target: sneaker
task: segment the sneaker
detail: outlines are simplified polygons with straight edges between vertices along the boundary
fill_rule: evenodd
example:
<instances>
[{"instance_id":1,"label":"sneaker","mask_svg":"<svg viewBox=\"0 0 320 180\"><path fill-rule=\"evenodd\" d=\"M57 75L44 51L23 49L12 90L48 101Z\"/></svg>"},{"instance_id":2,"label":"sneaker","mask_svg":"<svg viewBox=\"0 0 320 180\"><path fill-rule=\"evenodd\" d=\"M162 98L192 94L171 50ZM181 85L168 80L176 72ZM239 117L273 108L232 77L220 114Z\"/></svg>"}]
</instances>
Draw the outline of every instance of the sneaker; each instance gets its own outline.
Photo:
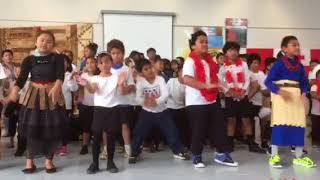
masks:
<instances>
[{"instance_id":1,"label":"sneaker","mask_svg":"<svg viewBox=\"0 0 320 180\"><path fill-rule=\"evenodd\" d=\"M102 160L107 160L107 151L103 150L100 154L99 159Z\"/></svg>"},{"instance_id":2,"label":"sneaker","mask_svg":"<svg viewBox=\"0 0 320 180\"><path fill-rule=\"evenodd\" d=\"M196 155L192 157L193 160L193 164L195 168L205 168L206 167L204 163L202 161L202 156L200 155Z\"/></svg>"},{"instance_id":3,"label":"sneaker","mask_svg":"<svg viewBox=\"0 0 320 180\"><path fill-rule=\"evenodd\" d=\"M283 166L281 163L281 157L278 155L273 155L275 156L271 156L269 159L269 165L274 168L282 168Z\"/></svg>"},{"instance_id":4,"label":"sneaker","mask_svg":"<svg viewBox=\"0 0 320 180\"><path fill-rule=\"evenodd\" d=\"M311 159L307 157L302 157L304 158L295 158L293 159L293 163L294 165L298 165L308 168L313 168L317 166Z\"/></svg>"},{"instance_id":5,"label":"sneaker","mask_svg":"<svg viewBox=\"0 0 320 180\"><path fill-rule=\"evenodd\" d=\"M84 155L88 154L88 148L85 144L84 146L82 146L80 153L80 155Z\"/></svg>"},{"instance_id":6,"label":"sneaker","mask_svg":"<svg viewBox=\"0 0 320 180\"><path fill-rule=\"evenodd\" d=\"M234 161L233 160L229 153L217 153L214 159L215 162L221 164L233 167L235 167L239 166L238 162Z\"/></svg>"},{"instance_id":7,"label":"sneaker","mask_svg":"<svg viewBox=\"0 0 320 180\"><path fill-rule=\"evenodd\" d=\"M188 160L191 158L185 153L178 153L180 154L175 154L172 156L176 159L184 160Z\"/></svg>"},{"instance_id":8,"label":"sneaker","mask_svg":"<svg viewBox=\"0 0 320 180\"><path fill-rule=\"evenodd\" d=\"M87 170L87 174L96 174L99 170L99 169L98 165L97 165L93 163L92 163Z\"/></svg>"},{"instance_id":9,"label":"sneaker","mask_svg":"<svg viewBox=\"0 0 320 180\"><path fill-rule=\"evenodd\" d=\"M60 151L59 155L62 156L66 156L67 154L67 146L62 146L60 150Z\"/></svg>"},{"instance_id":10,"label":"sneaker","mask_svg":"<svg viewBox=\"0 0 320 180\"><path fill-rule=\"evenodd\" d=\"M107 169L106 170L111 173L115 173L119 172L119 170L116 166L113 161L108 161L107 165Z\"/></svg>"},{"instance_id":11,"label":"sneaker","mask_svg":"<svg viewBox=\"0 0 320 180\"><path fill-rule=\"evenodd\" d=\"M137 160L137 156L130 156L129 159L128 163L131 164L135 164L136 163L138 159Z\"/></svg>"}]
</instances>

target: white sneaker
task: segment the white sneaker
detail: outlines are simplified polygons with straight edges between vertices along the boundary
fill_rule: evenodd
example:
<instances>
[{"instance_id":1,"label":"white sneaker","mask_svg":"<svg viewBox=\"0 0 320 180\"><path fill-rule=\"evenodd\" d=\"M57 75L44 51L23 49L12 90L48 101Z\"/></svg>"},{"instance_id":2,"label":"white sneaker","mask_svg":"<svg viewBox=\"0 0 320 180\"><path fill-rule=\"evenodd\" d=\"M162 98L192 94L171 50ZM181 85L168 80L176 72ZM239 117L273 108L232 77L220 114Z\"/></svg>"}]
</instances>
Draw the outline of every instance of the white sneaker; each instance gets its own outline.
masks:
<instances>
[{"instance_id":1,"label":"white sneaker","mask_svg":"<svg viewBox=\"0 0 320 180\"><path fill-rule=\"evenodd\" d=\"M100 160L107 160L107 153L104 149L100 154L100 158L99 156Z\"/></svg>"}]
</instances>

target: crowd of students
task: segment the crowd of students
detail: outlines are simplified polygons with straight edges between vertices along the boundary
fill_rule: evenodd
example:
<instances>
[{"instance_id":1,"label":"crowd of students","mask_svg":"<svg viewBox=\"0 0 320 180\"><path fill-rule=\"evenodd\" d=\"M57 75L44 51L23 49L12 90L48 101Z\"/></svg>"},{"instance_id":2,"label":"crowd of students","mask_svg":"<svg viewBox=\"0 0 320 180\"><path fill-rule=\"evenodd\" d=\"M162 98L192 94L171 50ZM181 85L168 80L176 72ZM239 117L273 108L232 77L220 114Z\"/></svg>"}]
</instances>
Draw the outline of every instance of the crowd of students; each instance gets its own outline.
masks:
<instances>
[{"instance_id":1,"label":"crowd of students","mask_svg":"<svg viewBox=\"0 0 320 180\"><path fill-rule=\"evenodd\" d=\"M216 151L212 158L216 163L235 167L239 165L230 155L235 150L235 140L247 145L249 152L270 154L269 163L271 167L280 168L284 165L278 151L278 146L289 146L295 153L293 164L308 167L315 167L316 163L307 156L304 146L308 98L311 99L312 143L318 149L320 144L320 86L320 69L316 60L311 61L310 66L312 70L308 78L302 65L297 58L300 54L300 47L297 38L293 36L285 36L281 43L281 52L277 58L266 58L264 71L260 71L261 57L257 54L239 55L240 46L235 42L226 42L221 53L212 58L208 51L208 39L206 33L199 31L193 33L189 41L191 52L186 60L181 57L171 60L161 58L153 47L147 50L147 59L142 52L133 51L125 59L125 46L120 40L114 39L108 42L106 51L97 54L98 45L91 43L86 46L79 70L72 63L74 58L72 52L67 50L60 53L54 52L55 38L50 31L41 31L37 37L35 50L17 66L13 62L13 51L5 50L1 53L2 61L0 68L2 116L6 135L10 137L9 148L15 147L14 138L17 132L17 148L15 156L21 156L26 152L27 161L23 172L28 174L36 172L34 157L40 155L45 157L45 171L52 174L57 171L52 159L57 151L62 156L68 155L67 146L71 136L78 136L75 125L79 123L82 140L80 155L89 154L88 147L92 139L92 161L87 171L88 175L99 172L99 160L107 159L107 171L114 173L119 171L113 159L117 144L122 147L129 163L133 164L141 160L140 155L143 150L158 151L164 144L169 146L175 159L188 160L190 155L195 168L205 168L202 158L202 152L205 144ZM78 109L78 118L74 118Z\"/></svg>"}]
</instances>

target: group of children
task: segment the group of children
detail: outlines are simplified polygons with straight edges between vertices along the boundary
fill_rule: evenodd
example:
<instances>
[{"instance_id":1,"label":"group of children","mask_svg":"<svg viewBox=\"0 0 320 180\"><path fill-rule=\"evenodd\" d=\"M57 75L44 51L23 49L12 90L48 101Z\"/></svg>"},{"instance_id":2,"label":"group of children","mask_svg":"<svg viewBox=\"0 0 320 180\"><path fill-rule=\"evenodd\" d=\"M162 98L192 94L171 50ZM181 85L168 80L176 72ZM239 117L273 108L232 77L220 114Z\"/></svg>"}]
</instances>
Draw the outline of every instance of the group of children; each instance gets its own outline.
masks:
<instances>
[{"instance_id":1,"label":"group of children","mask_svg":"<svg viewBox=\"0 0 320 180\"><path fill-rule=\"evenodd\" d=\"M98 46L92 42L86 48L79 72L72 64L72 51L65 51L60 54L54 53L55 37L50 31L41 31L37 37L36 48L31 55L24 59L20 68L12 65L13 53L10 49L2 52L3 64L0 69L2 103L5 108L3 118L9 118L10 145L14 145L13 138L18 128L18 140L17 157L27 151L27 161L24 173L34 173L37 169L33 160L35 156L41 155L45 157L45 168L47 173L53 173L57 171L53 163L54 154L60 149L60 155L66 156L71 123L75 107L79 110L79 119L82 135L81 155L88 154L88 145L92 138L92 162L87 170L88 175L99 172L99 159L107 159L107 171L114 173L119 171L113 160L117 142L123 145L129 164L138 163L143 147L158 148L159 142L169 145L175 159L189 160L187 150L191 150L193 166L197 168L205 168L201 153L208 139L210 147L216 151L213 159L216 163L235 167L239 165L230 155L234 150L234 139L241 139L248 147L250 152L261 153L271 152L269 163L272 167L279 168L283 166L278 150L278 146L290 146L296 149L293 164L315 168L315 163L303 153L307 110L305 106L309 89L309 82L302 65L297 58L300 54L299 42L295 36L288 36L283 39L281 45L283 56L278 59L271 58L266 60L265 72L260 71L261 57L256 54L248 55L245 60L239 56L240 45L235 42L226 42L222 52L216 56L216 63L208 52L208 39L206 33L199 31L193 33L189 42L191 51L186 61L180 57L171 61L161 58L152 47L147 50L147 60L142 53L132 51L129 57L125 58L125 47L120 40L115 39L108 42L106 51L96 55ZM316 132L319 128L320 71L311 82L312 112L312 138L315 145L319 145L320 139ZM260 146L254 139L260 131Z\"/></svg>"}]
</instances>

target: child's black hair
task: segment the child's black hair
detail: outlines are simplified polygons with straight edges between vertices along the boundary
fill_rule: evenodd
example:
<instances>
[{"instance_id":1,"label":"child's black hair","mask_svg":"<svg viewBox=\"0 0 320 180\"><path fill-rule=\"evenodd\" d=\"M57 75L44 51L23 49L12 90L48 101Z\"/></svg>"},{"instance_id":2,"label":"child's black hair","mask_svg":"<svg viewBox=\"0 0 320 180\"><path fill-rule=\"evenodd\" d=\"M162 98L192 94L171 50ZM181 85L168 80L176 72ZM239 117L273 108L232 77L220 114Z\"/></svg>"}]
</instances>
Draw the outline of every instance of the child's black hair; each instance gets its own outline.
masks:
<instances>
[{"instance_id":1,"label":"child's black hair","mask_svg":"<svg viewBox=\"0 0 320 180\"><path fill-rule=\"evenodd\" d=\"M38 33L36 37L36 39L39 39L37 38L43 34L49 35L52 39L54 46L55 44L55 37L53 33L51 31L45 30L46 31L42 31L38 32Z\"/></svg>"},{"instance_id":2,"label":"child's black hair","mask_svg":"<svg viewBox=\"0 0 320 180\"><path fill-rule=\"evenodd\" d=\"M136 63L135 67L137 71L137 72L141 73L144 66L151 65L151 62L149 60L145 59L141 59Z\"/></svg>"},{"instance_id":3,"label":"child's black hair","mask_svg":"<svg viewBox=\"0 0 320 180\"><path fill-rule=\"evenodd\" d=\"M281 45L281 49L283 47L287 47L290 41L297 40L298 40L297 37L290 35L292 36L285 36L282 40Z\"/></svg>"},{"instance_id":4,"label":"child's black hair","mask_svg":"<svg viewBox=\"0 0 320 180\"><path fill-rule=\"evenodd\" d=\"M319 69L316 73L316 78L317 80L317 76L320 74L320 71Z\"/></svg>"},{"instance_id":5,"label":"child's black hair","mask_svg":"<svg viewBox=\"0 0 320 180\"><path fill-rule=\"evenodd\" d=\"M66 71L68 72L72 72L72 66L70 58L66 55L65 54L61 54L59 55L63 57L61 58L63 58L66 63L67 61L67 66Z\"/></svg>"},{"instance_id":6,"label":"child's black hair","mask_svg":"<svg viewBox=\"0 0 320 180\"><path fill-rule=\"evenodd\" d=\"M218 54L217 52L216 59L218 59L222 56L223 56L225 55L221 52L219 52Z\"/></svg>"},{"instance_id":7,"label":"child's black hair","mask_svg":"<svg viewBox=\"0 0 320 180\"><path fill-rule=\"evenodd\" d=\"M114 39L110 41L107 43L107 52L110 53L111 53L111 51L113 48L118 49L124 54L125 52L125 48L123 42L117 39Z\"/></svg>"},{"instance_id":8,"label":"child's black hair","mask_svg":"<svg viewBox=\"0 0 320 180\"><path fill-rule=\"evenodd\" d=\"M249 54L247 57L247 63L249 68L254 61L259 61L257 62L261 63L261 56L259 54L253 53L254 54Z\"/></svg>"},{"instance_id":9,"label":"child's black hair","mask_svg":"<svg viewBox=\"0 0 320 180\"><path fill-rule=\"evenodd\" d=\"M93 52L93 56L95 56L97 52L98 46L96 43L90 43L85 47L89 49Z\"/></svg>"},{"instance_id":10,"label":"child's black hair","mask_svg":"<svg viewBox=\"0 0 320 180\"><path fill-rule=\"evenodd\" d=\"M156 61L158 59L162 59L160 55L156 55L155 57Z\"/></svg>"},{"instance_id":11,"label":"child's black hair","mask_svg":"<svg viewBox=\"0 0 320 180\"><path fill-rule=\"evenodd\" d=\"M104 53L100 53L97 58L97 62L101 64L102 62L102 58L107 57L107 59L109 59L112 63L112 58L110 54L108 53L102 52Z\"/></svg>"},{"instance_id":12,"label":"child's black hair","mask_svg":"<svg viewBox=\"0 0 320 180\"><path fill-rule=\"evenodd\" d=\"M204 31L200 30L198 31L194 32L196 33L191 34L191 39L189 41L189 47L192 52L192 46L194 46L199 36L206 36L207 38L207 35Z\"/></svg>"},{"instance_id":13,"label":"child's black hair","mask_svg":"<svg viewBox=\"0 0 320 180\"><path fill-rule=\"evenodd\" d=\"M179 62L180 64L184 64L185 58L178 56L180 57L176 57L176 58Z\"/></svg>"},{"instance_id":14,"label":"child's black hair","mask_svg":"<svg viewBox=\"0 0 320 180\"><path fill-rule=\"evenodd\" d=\"M319 61L316 59L312 59L309 64L315 63L319 64Z\"/></svg>"},{"instance_id":15,"label":"child's black hair","mask_svg":"<svg viewBox=\"0 0 320 180\"><path fill-rule=\"evenodd\" d=\"M240 46L237 42L229 41L230 42L226 42L223 48L223 53L226 54L228 50L233 49L237 51L238 53L240 50Z\"/></svg>"},{"instance_id":16,"label":"child's black hair","mask_svg":"<svg viewBox=\"0 0 320 180\"><path fill-rule=\"evenodd\" d=\"M2 51L1 56L2 57L3 57L5 53L10 53L13 57L13 51L9 49L6 49Z\"/></svg>"},{"instance_id":17,"label":"child's black hair","mask_svg":"<svg viewBox=\"0 0 320 180\"><path fill-rule=\"evenodd\" d=\"M147 54L150 52L155 52L156 54L156 50L155 49L151 47L152 48L147 49Z\"/></svg>"}]
</instances>

